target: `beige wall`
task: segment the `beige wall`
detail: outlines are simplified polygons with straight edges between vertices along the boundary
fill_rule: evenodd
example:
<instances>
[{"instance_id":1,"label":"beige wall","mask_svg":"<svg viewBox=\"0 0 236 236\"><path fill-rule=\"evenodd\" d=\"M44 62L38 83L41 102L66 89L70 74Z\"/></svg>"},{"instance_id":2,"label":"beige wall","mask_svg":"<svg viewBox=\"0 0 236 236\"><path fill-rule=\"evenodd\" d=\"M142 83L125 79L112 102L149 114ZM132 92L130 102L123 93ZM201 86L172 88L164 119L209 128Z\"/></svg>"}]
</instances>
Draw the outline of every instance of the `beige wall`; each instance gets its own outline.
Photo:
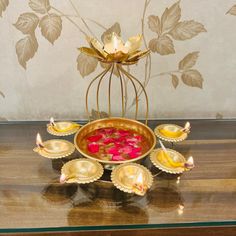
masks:
<instances>
[{"instance_id":1,"label":"beige wall","mask_svg":"<svg viewBox=\"0 0 236 236\"><path fill-rule=\"evenodd\" d=\"M222 117L227 118L236 117L236 8L231 8L236 4L236 0L182 0L178 3L174 0L151 0L147 7L144 22L144 36L151 49L151 64L149 60L147 65L151 67L151 76L160 75L151 78L147 86L150 103L150 118L211 118ZM84 35L79 28L90 36L90 33L79 17L69 0L50 0L49 6L47 0L9 0L0 0L0 30L1 34L0 41L0 90L4 96L0 97L0 119L15 120L30 120L47 119L51 116L62 119L79 119L86 118L85 107L85 94L87 86L93 77L101 71L100 65L93 61L89 66L84 62L77 66L78 48L87 44ZM93 33L99 38L105 30L101 27L109 28L116 22L120 24L122 37L126 39L130 36L142 33L141 24L145 0L85 0L71 0ZM143 82L145 77L145 66L146 58L139 62L138 66L130 66L131 72ZM118 115L120 110L118 85L114 79L113 101L112 106L114 115ZM107 103L106 86L101 95L103 104ZM162 29L157 24L157 16L162 17L163 32L158 32ZM144 116L145 107L141 96L141 110L140 118ZM134 93L128 92L128 104L132 101ZM90 101L91 107L95 108L95 96L92 96ZM58 14L51 17L52 21L48 21L48 14ZM178 65L185 56L180 67L186 71L179 70ZM87 73L96 70L83 78L81 74ZM27 12L35 13L21 16L20 15ZM179 81L177 88L173 88L177 81ZM55 9L61 10L63 16L59 13ZM77 26L71 23L67 17L73 21ZM107 111L106 107L102 106L103 110ZM102 27L93 22L100 23ZM130 109L129 116L133 114Z\"/></svg>"}]
</instances>

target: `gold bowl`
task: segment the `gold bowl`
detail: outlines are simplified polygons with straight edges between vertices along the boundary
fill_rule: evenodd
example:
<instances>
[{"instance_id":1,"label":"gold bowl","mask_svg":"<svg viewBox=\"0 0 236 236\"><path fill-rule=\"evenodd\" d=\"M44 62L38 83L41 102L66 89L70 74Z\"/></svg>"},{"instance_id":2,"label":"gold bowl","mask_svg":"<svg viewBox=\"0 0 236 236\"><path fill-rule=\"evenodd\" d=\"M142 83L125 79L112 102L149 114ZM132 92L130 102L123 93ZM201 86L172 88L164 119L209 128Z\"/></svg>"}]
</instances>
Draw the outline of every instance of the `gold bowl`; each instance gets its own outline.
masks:
<instances>
[{"instance_id":1,"label":"gold bowl","mask_svg":"<svg viewBox=\"0 0 236 236\"><path fill-rule=\"evenodd\" d=\"M153 165L165 172L172 174L180 174L184 172L186 170L184 164L186 161L186 160L183 155L176 151L172 149L166 149L169 156L174 162L183 164L183 166L177 166L175 167L169 164L168 161L162 160L161 160L158 158L161 151L164 151L160 148L153 150L151 154L150 155L150 159Z\"/></svg>"},{"instance_id":2,"label":"gold bowl","mask_svg":"<svg viewBox=\"0 0 236 236\"><path fill-rule=\"evenodd\" d=\"M186 139L188 135L187 133L183 131L184 128L180 126L173 124L163 124L158 126L157 126L154 131L157 137L165 141L172 142L178 142L182 141Z\"/></svg>"},{"instance_id":3,"label":"gold bowl","mask_svg":"<svg viewBox=\"0 0 236 236\"><path fill-rule=\"evenodd\" d=\"M66 163L62 168L61 171L61 182L85 184L93 182L100 178L103 174L104 170L101 164L95 161L85 158L81 158L79 159L75 159Z\"/></svg>"},{"instance_id":4,"label":"gold bowl","mask_svg":"<svg viewBox=\"0 0 236 236\"><path fill-rule=\"evenodd\" d=\"M130 119L124 118L104 118L106 119L102 119L96 120L85 125L79 129L74 138L74 143L76 148L83 156L96 161L106 164L114 165L119 164L131 162L135 162L147 156L154 148L156 144L156 138L154 133L149 127L138 121ZM95 157L90 154L87 150L87 145L83 141L89 133L101 128L117 128L130 130L139 134L146 138L147 142L147 147L145 147L147 151L141 155L135 158L127 160L119 161L103 160Z\"/></svg>"},{"instance_id":5,"label":"gold bowl","mask_svg":"<svg viewBox=\"0 0 236 236\"><path fill-rule=\"evenodd\" d=\"M71 135L77 132L81 126L78 124L74 122L66 121L62 121L60 122L56 122L53 124L49 124L47 125L47 129L48 133L49 133L56 136L66 136Z\"/></svg>"},{"instance_id":6,"label":"gold bowl","mask_svg":"<svg viewBox=\"0 0 236 236\"><path fill-rule=\"evenodd\" d=\"M153 178L151 172L145 167L136 163L125 163L123 164L118 166L113 170L111 175L111 179L114 185L119 189L124 192L131 193L135 193L139 195L143 195L147 192L145 191L150 188L153 182ZM137 183L140 174L142 179L141 182L144 187L144 191L139 192L135 191L135 186Z\"/></svg>"},{"instance_id":7,"label":"gold bowl","mask_svg":"<svg viewBox=\"0 0 236 236\"><path fill-rule=\"evenodd\" d=\"M72 154L75 150L75 146L70 142L66 140L56 139L51 139L53 140L48 140L43 142L42 145L42 147L38 147L34 148L34 151L38 153L40 155L44 157L52 159L56 159L66 157Z\"/></svg>"}]
</instances>

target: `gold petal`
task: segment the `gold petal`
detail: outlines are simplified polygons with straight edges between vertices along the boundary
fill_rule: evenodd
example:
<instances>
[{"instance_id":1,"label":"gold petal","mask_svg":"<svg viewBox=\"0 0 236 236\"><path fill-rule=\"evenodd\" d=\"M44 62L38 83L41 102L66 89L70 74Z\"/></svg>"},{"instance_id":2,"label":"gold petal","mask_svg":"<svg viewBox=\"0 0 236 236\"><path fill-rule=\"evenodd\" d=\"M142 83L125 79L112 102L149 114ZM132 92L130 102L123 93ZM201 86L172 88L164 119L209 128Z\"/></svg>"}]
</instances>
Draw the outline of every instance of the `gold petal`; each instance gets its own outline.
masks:
<instances>
[{"instance_id":1,"label":"gold petal","mask_svg":"<svg viewBox=\"0 0 236 236\"><path fill-rule=\"evenodd\" d=\"M128 55L129 54L126 54L120 51L119 51L115 53L108 54L107 59L107 61L114 62L118 62L125 61L127 59Z\"/></svg>"},{"instance_id":2,"label":"gold petal","mask_svg":"<svg viewBox=\"0 0 236 236\"><path fill-rule=\"evenodd\" d=\"M99 41L94 38L93 37L90 41L91 47L96 50L99 54L100 55L104 58L106 58L107 54L104 50L103 47L103 46Z\"/></svg>"},{"instance_id":3,"label":"gold petal","mask_svg":"<svg viewBox=\"0 0 236 236\"><path fill-rule=\"evenodd\" d=\"M136 36L134 36L129 38L127 42L125 43L125 47L129 48L129 53L131 53L137 50L141 47L142 41L142 35L140 34Z\"/></svg>"},{"instance_id":4,"label":"gold petal","mask_svg":"<svg viewBox=\"0 0 236 236\"><path fill-rule=\"evenodd\" d=\"M79 50L79 51L89 56L94 57L101 60L104 58L99 55L101 54L98 54L96 50L92 48L82 47L77 49Z\"/></svg>"},{"instance_id":5,"label":"gold petal","mask_svg":"<svg viewBox=\"0 0 236 236\"><path fill-rule=\"evenodd\" d=\"M143 57L144 57L150 53L150 52L149 48L148 50L142 51L137 52L137 53L130 56L127 60L128 61L133 61L141 59Z\"/></svg>"}]
</instances>

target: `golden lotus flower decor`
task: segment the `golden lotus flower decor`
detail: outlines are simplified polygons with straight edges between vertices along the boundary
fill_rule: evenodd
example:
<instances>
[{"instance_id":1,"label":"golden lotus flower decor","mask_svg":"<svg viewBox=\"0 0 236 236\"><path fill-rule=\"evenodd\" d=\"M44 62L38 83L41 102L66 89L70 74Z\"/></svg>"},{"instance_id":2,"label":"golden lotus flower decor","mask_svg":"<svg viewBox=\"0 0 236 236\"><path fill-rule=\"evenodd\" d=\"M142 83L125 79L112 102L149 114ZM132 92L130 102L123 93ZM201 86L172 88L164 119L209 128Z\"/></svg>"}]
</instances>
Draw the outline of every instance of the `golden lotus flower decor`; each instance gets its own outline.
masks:
<instances>
[{"instance_id":1,"label":"golden lotus flower decor","mask_svg":"<svg viewBox=\"0 0 236 236\"><path fill-rule=\"evenodd\" d=\"M146 124L148 117L148 97L144 87L141 82L122 67L124 65L131 65L135 64L142 58L146 56L150 53L150 49L142 51L140 49L142 42L142 35L132 37L131 36L125 44L122 40L114 31L110 36L105 39L105 45L101 44L97 39L93 38L87 38L90 47L82 47L78 49L82 52L87 55L95 58L99 60L100 62L108 64L108 67L93 79L89 85L86 94L86 110L89 118L90 113L88 107L88 101L89 91L94 82L98 80L97 90L96 95L96 99L98 115L100 113L99 98L99 93L101 82L109 72L109 77L108 106L109 116L111 116L111 81L114 74L114 69L118 72L120 83L121 91L122 113L122 117L124 117L124 78L127 78L131 83L133 87L135 93L136 101L136 106L135 119L137 119L138 111L138 94L136 84L138 84L142 89L144 93L146 101Z\"/></svg>"},{"instance_id":2,"label":"golden lotus flower decor","mask_svg":"<svg viewBox=\"0 0 236 236\"><path fill-rule=\"evenodd\" d=\"M116 33L112 32L103 40L104 44L100 43L97 39L86 37L90 47L82 47L78 49L83 53L95 58L106 65L106 68L89 83L86 93L85 103L88 116L89 122L83 126L73 122L67 121L55 121L52 117L47 127L48 133L57 136L65 136L75 134L74 139L74 145L65 140L55 139L42 142L41 138L38 134L36 142L37 146L34 150L42 156L49 158L57 158L69 156L76 148L83 157L68 161L63 166L61 170L60 183L66 183L88 184L103 178L103 172L110 173L110 179L108 182L114 184L115 187L126 193L132 193L141 196L145 195L152 185L154 175L143 165L142 160L150 154L151 163L161 171L158 174L163 171L172 174L179 174L192 169L194 165L192 156L186 160L180 153L170 149L166 149L162 142L160 141L161 148L155 149L156 143L156 136L160 139L170 142L180 142L187 138L190 128L189 122L183 127L172 124L164 124L156 127L154 132L147 125L149 108L148 97L144 87L140 80L135 77L122 67L136 64L142 58L149 54L149 49L144 50L140 50L142 39L142 35L131 37L124 43ZM111 114L112 81L115 71L120 83L122 115L122 117L112 117ZM125 79L129 80L135 94L135 119L125 118L124 91L124 85ZM101 119L99 96L102 83L106 78L108 82L108 118ZM96 104L98 119L91 122L88 102L90 89L97 81L96 94ZM144 95L146 108L145 117L146 124L137 121L138 111L139 107L138 90L137 86L141 89ZM101 180L106 183L108 180Z\"/></svg>"}]
</instances>

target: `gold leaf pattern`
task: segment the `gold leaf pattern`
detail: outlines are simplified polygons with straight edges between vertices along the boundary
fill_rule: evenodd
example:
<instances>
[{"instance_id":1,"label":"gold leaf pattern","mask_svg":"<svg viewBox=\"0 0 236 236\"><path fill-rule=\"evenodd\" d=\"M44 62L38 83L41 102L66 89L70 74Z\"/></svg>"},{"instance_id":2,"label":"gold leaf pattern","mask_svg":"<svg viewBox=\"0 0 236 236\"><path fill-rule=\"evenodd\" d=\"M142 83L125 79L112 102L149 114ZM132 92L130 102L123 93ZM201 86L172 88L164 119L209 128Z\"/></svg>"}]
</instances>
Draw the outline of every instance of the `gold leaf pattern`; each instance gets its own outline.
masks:
<instances>
[{"instance_id":1,"label":"gold leaf pattern","mask_svg":"<svg viewBox=\"0 0 236 236\"><path fill-rule=\"evenodd\" d=\"M171 74L172 80L172 84L174 87L176 89L179 83L179 80L177 76L173 74Z\"/></svg>"},{"instance_id":2,"label":"gold leaf pattern","mask_svg":"<svg viewBox=\"0 0 236 236\"><path fill-rule=\"evenodd\" d=\"M181 10L179 4L180 1L178 1L169 8L166 8L161 18L161 26L162 32L164 32L173 28L177 24L180 19L181 15Z\"/></svg>"},{"instance_id":3,"label":"gold leaf pattern","mask_svg":"<svg viewBox=\"0 0 236 236\"><path fill-rule=\"evenodd\" d=\"M33 13L28 12L20 15L17 21L14 25L14 26L24 34L32 34L35 30L38 24L39 20L38 16Z\"/></svg>"},{"instance_id":4,"label":"gold leaf pattern","mask_svg":"<svg viewBox=\"0 0 236 236\"><path fill-rule=\"evenodd\" d=\"M90 74L94 71L95 71L96 67L97 67L98 61L97 59L86 55L84 53L80 53L77 59L77 68L79 71L82 77L84 77Z\"/></svg>"},{"instance_id":5,"label":"gold leaf pattern","mask_svg":"<svg viewBox=\"0 0 236 236\"><path fill-rule=\"evenodd\" d=\"M194 37L200 33L202 32L206 32L206 30L202 24L198 22L193 21L195 20L189 20L191 21L187 21L179 22L175 27L169 34L176 40L185 40L190 39Z\"/></svg>"},{"instance_id":6,"label":"gold leaf pattern","mask_svg":"<svg viewBox=\"0 0 236 236\"><path fill-rule=\"evenodd\" d=\"M90 119L93 120L99 119L99 115L100 113L100 118L106 118L110 116L105 112L103 111L99 112L94 109L92 109Z\"/></svg>"},{"instance_id":7,"label":"gold leaf pattern","mask_svg":"<svg viewBox=\"0 0 236 236\"><path fill-rule=\"evenodd\" d=\"M148 25L150 30L158 34L159 36L161 33L161 25L160 20L158 16L150 15L148 18Z\"/></svg>"},{"instance_id":8,"label":"gold leaf pattern","mask_svg":"<svg viewBox=\"0 0 236 236\"><path fill-rule=\"evenodd\" d=\"M6 9L9 4L9 0L0 0L0 15L2 18L2 12L6 10Z\"/></svg>"},{"instance_id":9,"label":"gold leaf pattern","mask_svg":"<svg viewBox=\"0 0 236 236\"><path fill-rule=\"evenodd\" d=\"M236 5L234 5L226 14L236 15Z\"/></svg>"},{"instance_id":10,"label":"gold leaf pattern","mask_svg":"<svg viewBox=\"0 0 236 236\"><path fill-rule=\"evenodd\" d=\"M179 70L185 70L190 69L195 65L198 58L198 56L199 52L193 52L191 53L190 53L182 59L179 63Z\"/></svg>"},{"instance_id":11,"label":"gold leaf pattern","mask_svg":"<svg viewBox=\"0 0 236 236\"><path fill-rule=\"evenodd\" d=\"M50 0L29 0L29 5L31 9L38 13L45 14L49 11L51 7L49 1Z\"/></svg>"},{"instance_id":12,"label":"gold leaf pattern","mask_svg":"<svg viewBox=\"0 0 236 236\"><path fill-rule=\"evenodd\" d=\"M36 39L34 35L29 35L24 38L20 40L16 43L16 53L18 57L18 62L19 60L20 65L22 65L22 67L26 69L26 62L32 58L35 54L38 48L38 44Z\"/></svg>"},{"instance_id":13,"label":"gold leaf pattern","mask_svg":"<svg viewBox=\"0 0 236 236\"><path fill-rule=\"evenodd\" d=\"M191 70L184 71L181 77L182 80L184 84L185 84L192 87L197 87L202 89L203 80L202 76L199 71L193 69Z\"/></svg>"},{"instance_id":14,"label":"gold leaf pattern","mask_svg":"<svg viewBox=\"0 0 236 236\"><path fill-rule=\"evenodd\" d=\"M111 39L112 33L114 32L119 36L121 35L121 31L120 24L117 22L115 23L102 34L101 39L104 44L110 41Z\"/></svg>"},{"instance_id":15,"label":"gold leaf pattern","mask_svg":"<svg viewBox=\"0 0 236 236\"><path fill-rule=\"evenodd\" d=\"M1 91L0 90L0 95L4 98L5 98L5 94Z\"/></svg>"},{"instance_id":16,"label":"gold leaf pattern","mask_svg":"<svg viewBox=\"0 0 236 236\"><path fill-rule=\"evenodd\" d=\"M42 34L47 40L53 44L56 39L60 36L62 29L62 22L61 17L53 13L51 14L45 15L40 21L39 26L41 29Z\"/></svg>"},{"instance_id":17,"label":"gold leaf pattern","mask_svg":"<svg viewBox=\"0 0 236 236\"><path fill-rule=\"evenodd\" d=\"M174 47L173 42L168 36L164 35L165 36L160 36L162 37L152 39L149 43L149 47L152 52L157 52L161 55L175 54L175 50Z\"/></svg>"}]
</instances>

